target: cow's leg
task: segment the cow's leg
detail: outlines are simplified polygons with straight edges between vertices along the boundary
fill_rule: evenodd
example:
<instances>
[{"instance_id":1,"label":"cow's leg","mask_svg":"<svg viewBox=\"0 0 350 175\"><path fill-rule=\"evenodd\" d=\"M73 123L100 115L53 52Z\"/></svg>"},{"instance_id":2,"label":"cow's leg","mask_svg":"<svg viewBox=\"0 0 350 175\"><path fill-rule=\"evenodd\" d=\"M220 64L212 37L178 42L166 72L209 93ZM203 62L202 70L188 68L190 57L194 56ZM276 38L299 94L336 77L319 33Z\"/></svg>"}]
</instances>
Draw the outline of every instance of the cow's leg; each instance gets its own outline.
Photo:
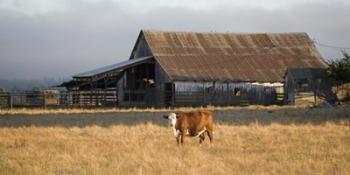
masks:
<instances>
[{"instance_id":1,"label":"cow's leg","mask_svg":"<svg viewBox=\"0 0 350 175\"><path fill-rule=\"evenodd\" d=\"M212 144L213 140L213 127L212 123L210 123L206 126L207 130L208 131L206 131L208 135L209 139Z\"/></svg>"},{"instance_id":2,"label":"cow's leg","mask_svg":"<svg viewBox=\"0 0 350 175\"><path fill-rule=\"evenodd\" d=\"M205 139L206 128L203 129L203 130L198 133L198 137L200 138L200 143L199 141L200 145Z\"/></svg>"},{"instance_id":3,"label":"cow's leg","mask_svg":"<svg viewBox=\"0 0 350 175\"><path fill-rule=\"evenodd\" d=\"M201 144L205 139L205 132L199 135L200 140L199 143Z\"/></svg>"},{"instance_id":4,"label":"cow's leg","mask_svg":"<svg viewBox=\"0 0 350 175\"><path fill-rule=\"evenodd\" d=\"M174 128L173 127L174 135L176 138L176 139L178 146L180 142L181 132L180 131L175 129L176 128Z\"/></svg>"},{"instance_id":5,"label":"cow's leg","mask_svg":"<svg viewBox=\"0 0 350 175\"><path fill-rule=\"evenodd\" d=\"M180 141L180 137L182 136L178 135L176 138L177 143L179 146Z\"/></svg>"},{"instance_id":6,"label":"cow's leg","mask_svg":"<svg viewBox=\"0 0 350 175\"><path fill-rule=\"evenodd\" d=\"M211 143L213 140L213 134L212 130L207 130L208 136Z\"/></svg>"},{"instance_id":7,"label":"cow's leg","mask_svg":"<svg viewBox=\"0 0 350 175\"><path fill-rule=\"evenodd\" d=\"M180 136L181 138L181 144L185 143L184 142L184 138L186 133L185 132L181 132Z\"/></svg>"}]
</instances>

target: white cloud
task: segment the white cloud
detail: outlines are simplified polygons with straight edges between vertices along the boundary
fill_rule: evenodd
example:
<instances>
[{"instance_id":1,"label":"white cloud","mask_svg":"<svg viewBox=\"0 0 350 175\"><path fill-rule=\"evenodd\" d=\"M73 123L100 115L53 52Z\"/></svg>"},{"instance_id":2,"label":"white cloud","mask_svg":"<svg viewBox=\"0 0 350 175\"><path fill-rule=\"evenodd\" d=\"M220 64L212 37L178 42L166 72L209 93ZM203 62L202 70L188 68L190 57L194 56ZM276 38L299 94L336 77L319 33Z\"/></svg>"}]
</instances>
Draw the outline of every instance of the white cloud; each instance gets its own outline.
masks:
<instances>
[{"instance_id":1,"label":"white cloud","mask_svg":"<svg viewBox=\"0 0 350 175\"><path fill-rule=\"evenodd\" d=\"M283 9L287 9L293 6L308 3L316 3L331 4L336 2L339 3L349 4L350 1L346 0L336 0L332 1L326 0L2 0L0 3L0 10L8 10L17 12L29 15L38 15L47 13L52 12L58 12L66 10L72 8L72 5L77 4L85 4L94 5L104 3L115 4L121 7L124 11L143 12L147 12L155 9L167 7L172 8L181 8L195 10L209 10L217 8L224 6L233 6L232 11L234 11L238 8L261 8L270 10Z\"/></svg>"},{"instance_id":2,"label":"white cloud","mask_svg":"<svg viewBox=\"0 0 350 175\"><path fill-rule=\"evenodd\" d=\"M32 15L38 14L42 14L55 11L63 10L65 7L57 1L53 0L46 0L48 1L42 0L2 0L0 3L0 9L5 10L12 11L25 14Z\"/></svg>"}]
</instances>

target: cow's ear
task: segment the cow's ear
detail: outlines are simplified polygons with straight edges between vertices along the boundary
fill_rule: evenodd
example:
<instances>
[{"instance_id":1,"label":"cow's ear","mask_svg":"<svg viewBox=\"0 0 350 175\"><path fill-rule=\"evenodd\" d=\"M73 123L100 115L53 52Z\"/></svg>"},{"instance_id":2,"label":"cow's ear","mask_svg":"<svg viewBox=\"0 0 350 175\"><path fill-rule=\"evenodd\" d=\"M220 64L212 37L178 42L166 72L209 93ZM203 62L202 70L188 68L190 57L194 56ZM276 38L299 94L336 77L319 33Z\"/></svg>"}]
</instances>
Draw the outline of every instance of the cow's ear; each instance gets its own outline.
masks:
<instances>
[{"instance_id":1,"label":"cow's ear","mask_svg":"<svg viewBox=\"0 0 350 175\"><path fill-rule=\"evenodd\" d=\"M165 119L168 119L168 116L167 115L163 115L164 120Z\"/></svg>"},{"instance_id":2,"label":"cow's ear","mask_svg":"<svg viewBox=\"0 0 350 175\"><path fill-rule=\"evenodd\" d=\"M181 114L180 116L180 113L175 113L176 115L177 120L179 117L180 119Z\"/></svg>"}]
</instances>

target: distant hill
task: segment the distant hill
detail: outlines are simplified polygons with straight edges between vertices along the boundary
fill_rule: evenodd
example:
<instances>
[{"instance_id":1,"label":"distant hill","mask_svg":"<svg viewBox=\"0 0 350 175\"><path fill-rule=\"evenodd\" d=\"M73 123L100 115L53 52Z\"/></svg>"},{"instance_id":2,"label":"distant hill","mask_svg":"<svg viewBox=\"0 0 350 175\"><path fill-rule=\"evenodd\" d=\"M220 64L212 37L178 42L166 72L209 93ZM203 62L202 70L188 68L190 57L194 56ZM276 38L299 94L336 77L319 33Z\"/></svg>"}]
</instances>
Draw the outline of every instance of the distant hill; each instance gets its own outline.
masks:
<instances>
[{"instance_id":1,"label":"distant hill","mask_svg":"<svg viewBox=\"0 0 350 175\"><path fill-rule=\"evenodd\" d=\"M40 89L44 89L49 87L58 85L65 81L69 80L69 78L61 78L57 79L53 78L44 78L46 79L36 80L16 79L10 79L12 80L6 79L0 79L0 88L4 89L6 91L25 90Z\"/></svg>"}]
</instances>

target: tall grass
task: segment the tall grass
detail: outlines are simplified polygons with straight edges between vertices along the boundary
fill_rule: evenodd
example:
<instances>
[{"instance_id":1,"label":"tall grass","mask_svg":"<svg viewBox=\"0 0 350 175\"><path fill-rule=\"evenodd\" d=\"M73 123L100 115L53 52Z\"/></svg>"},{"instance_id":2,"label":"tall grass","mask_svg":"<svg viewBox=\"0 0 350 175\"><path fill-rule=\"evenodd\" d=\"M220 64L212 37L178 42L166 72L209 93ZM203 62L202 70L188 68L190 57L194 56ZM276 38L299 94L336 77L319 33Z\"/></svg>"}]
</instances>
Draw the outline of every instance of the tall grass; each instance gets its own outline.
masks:
<instances>
[{"instance_id":1,"label":"tall grass","mask_svg":"<svg viewBox=\"0 0 350 175\"><path fill-rule=\"evenodd\" d=\"M57 174L148 174L189 174L193 175L220 174L350 174L350 129L349 122L344 120L344 122L336 123L328 122L319 125L305 124L295 125L297 124L285 125L277 124L261 125L257 123L241 125L215 124L214 143L210 146L207 139L203 145L199 146L197 139L186 138L184 146L177 146L170 129L165 126L148 123L133 125L114 125L107 127L96 126L76 127L64 127L60 126L40 127L36 126L26 127L0 127L0 174L34 174L38 175Z\"/></svg>"}]
</instances>

